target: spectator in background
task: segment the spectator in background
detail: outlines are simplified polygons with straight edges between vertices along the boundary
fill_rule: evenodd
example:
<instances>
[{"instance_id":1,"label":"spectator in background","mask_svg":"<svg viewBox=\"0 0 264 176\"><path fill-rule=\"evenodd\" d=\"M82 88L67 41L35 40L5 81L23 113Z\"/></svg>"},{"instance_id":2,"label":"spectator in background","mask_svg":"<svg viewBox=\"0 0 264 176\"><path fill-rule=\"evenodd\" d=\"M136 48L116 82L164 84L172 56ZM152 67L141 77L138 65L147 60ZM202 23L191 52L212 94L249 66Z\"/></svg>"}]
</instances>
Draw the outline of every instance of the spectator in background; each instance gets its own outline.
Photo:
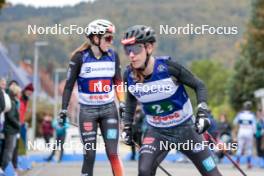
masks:
<instances>
[{"instance_id":1,"label":"spectator in background","mask_svg":"<svg viewBox=\"0 0 264 176\"><path fill-rule=\"evenodd\" d=\"M19 115L19 97L21 93L21 88L15 84L11 84L8 91L11 99L11 110L6 113L5 115L4 132L5 138L5 142L3 156L2 165L2 167L4 170L12 159L13 153L15 149L17 140L17 133L18 135L20 130Z\"/></svg>"},{"instance_id":2,"label":"spectator in background","mask_svg":"<svg viewBox=\"0 0 264 176\"><path fill-rule=\"evenodd\" d=\"M3 91L5 88L6 95L7 93L10 100L11 97L9 97L10 95L10 89L11 91L12 87L14 87L18 86L19 88L18 82L15 80L11 80L8 84L8 88L6 88L6 83L7 82L3 83L2 84ZM5 138L3 141L3 145L2 143L3 147L1 153L0 163L2 164L3 162L4 149L5 143ZM13 153L14 156L17 152L18 145L17 147L17 144ZM17 160L14 160L13 163L13 164L16 169L17 164ZM16 145L18 142L19 134L19 132L16 136L17 142L16 140ZM11 99L10 102L10 110L12 105ZM21 91L18 96L18 98L21 94ZM5 113L4 117L6 115ZM3 132L4 134L4 131Z\"/></svg>"},{"instance_id":3,"label":"spectator in background","mask_svg":"<svg viewBox=\"0 0 264 176\"><path fill-rule=\"evenodd\" d=\"M227 120L227 115L224 113L222 113L219 118L218 127L218 137L217 137L220 141L221 142L227 144L232 142L232 139L231 126ZM216 154L217 158L218 156L218 161L221 162L222 158L223 160L224 154L222 151L217 151Z\"/></svg>"},{"instance_id":4,"label":"spectator in background","mask_svg":"<svg viewBox=\"0 0 264 176\"><path fill-rule=\"evenodd\" d=\"M17 81L16 80L12 80L8 83L8 87L10 87L14 85L18 85L17 86L19 85ZM6 90L9 91L9 90L10 89Z\"/></svg>"},{"instance_id":5,"label":"spectator in background","mask_svg":"<svg viewBox=\"0 0 264 176\"><path fill-rule=\"evenodd\" d=\"M6 87L2 85L7 84L6 83L6 80L3 78L1 78L0 81L0 90L1 88L0 95L0 113L2 113L3 112L5 107L4 98L3 91L1 91L6 89L2 87ZM3 83L4 81L4 84Z\"/></svg>"},{"instance_id":6,"label":"spectator in background","mask_svg":"<svg viewBox=\"0 0 264 176\"><path fill-rule=\"evenodd\" d=\"M26 151L27 141L26 137L27 135L27 126L25 122L25 115L27 111L28 107L28 102L31 95L34 90L32 83L30 83L23 89L20 97L19 98L19 105L20 103L19 112L20 129L20 133L17 136L17 141L15 149L13 155L12 161L15 169L17 169L18 155L19 146L20 147L24 147L24 150L21 151ZM18 85L18 82L14 80L10 82L9 85L13 85L14 84ZM19 143L20 135L24 145L19 145Z\"/></svg>"},{"instance_id":7,"label":"spectator in background","mask_svg":"<svg viewBox=\"0 0 264 176\"><path fill-rule=\"evenodd\" d=\"M21 132L20 130L21 137L23 141L25 148L26 148L27 141L26 138L27 127L25 121L25 115L27 111L28 107L28 102L34 90L33 84L31 83L29 84L23 89L22 94L20 98L20 108L19 110L20 116Z\"/></svg>"},{"instance_id":8,"label":"spectator in background","mask_svg":"<svg viewBox=\"0 0 264 176\"><path fill-rule=\"evenodd\" d=\"M261 167L264 167L264 118L263 109L262 111L261 109L257 111L257 115L256 130L255 139L256 137L256 144L257 154L261 159Z\"/></svg>"},{"instance_id":9,"label":"spectator in background","mask_svg":"<svg viewBox=\"0 0 264 176\"><path fill-rule=\"evenodd\" d=\"M52 118L51 116L47 114L46 116L45 114L43 121L41 125L42 131L43 136L46 144L48 144L50 141L50 139L53 135L53 129L52 124L51 120L52 122Z\"/></svg>"},{"instance_id":10,"label":"spectator in background","mask_svg":"<svg viewBox=\"0 0 264 176\"><path fill-rule=\"evenodd\" d=\"M9 96L6 92L6 79L2 78L0 80L0 164L1 166L3 156L4 142L4 130L3 132L4 126L5 114L6 112L10 111L11 107L11 101ZM0 175L3 174L3 171L0 167Z\"/></svg>"},{"instance_id":11,"label":"spectator in background","mask_svg":"<svg viewBox=\"0 0 264 176\"><path fill-rule=\"evenodd\" d=\"M0 133L2 132L4 123L4 113L10 110L11 108L11 103L10 98L6 93L6 88L7 82L6 84L6 79L2 78L0 80ZM1 137L0 135L0 139L2 139Z\"/></svg>"},{"instance_id":12,"label":"spectator in background","mask_svg":"<svg viewBox=\"0 0 264 176\"><path fill-rule=\"evenodd\" d=\"M57 147L60 147L60 150L59 163L62 159L64 150L63 145L65 141L66 133L67 129L69 126L68 122L67 121L62 125L59 123L58 123L57 119L54 118L52 122L52 126L55 130L56 134L56 139L55 144L56 142ZM51 161L54 155L55 155L56 147L55 145L53 149L52 147L52 152L50 156L45 160L47 161Z\"/></svg>"},{"instance_id":13,"label":"spectator in background","mask_svg":"<svg viewBox=\"0 0 264 176\"><path fill-rule=\"evenodd\" d=\"M255 115L252 111L251 113L252 103L253 102L247 101L243 104L243 110L237 114L237 115L234 120L234 126L235 124L238 128L237 140L238 142L237 158L237 162L239 165L240 161L240 157L243 155L246 155L247 157L247 165L248 169L252 168L252 164L251 162L253 154L254 134L256 131L256 122Z\"/></svg>"},{"instance_id":14,"label":"spectator in background","mask_svg":"<svg viewBox=\"0 0 264 176\"><path fill-rule=\"evenodd\" d=\"M4 99L4 94L1 88L0 93L0 111L1 125L0 123L1 127L1 132L3 128L2 118L2 114L4 111L5 106ZM0 151L2 154L2 150L3 138L1 134L0 145ZM3 175L4 173L1 167L0 169L0 175ZM0 158L2 158L1 156Z\"/></svg>"},{"instance_id":15,"label":"spectator in background","mask_svg":"<svg viewBox=\"0 0 264 176\"><path fill-rule=\"evenodd\" d=\"M221 136L225 134L227 135L231 135L231 126L229 122L228 123L227 118L226 113L225 115L224 113L220 115L219 120L218 126L219 136L221 139Z\"/></svg>"},{"instance_id":16,"label":"spectator in background","mask_svg":"<svg viewBox=\"0 0 264 176\"><path fill-rule=\"evenodd\" d=\"M19 132L16 136L17 142L16 140L16 144L13 154L12 159L12 163L15 169L17 169L18 157L18 152L19 144L20 134ZM19 87L19 85L17 81L15 80L11 80L8 85L9 89L6 90L8 94L10 91L10 87L17 86ZM20 93L18 97L20 98L21 96L21 90ZM20 107L20 102L19 105Z\"/></svg>"},{"instance_id":17,"label":"spectator in background","mask_svg":"<svg viewBox=\"0 0 264 176\"><path fill-rule=\"evenodd\" d=\"M5 107L4 96L2 89L3 90L1 87L0 96L0 113L2 113L3 112Z\"/></svg>"}]
</instances>

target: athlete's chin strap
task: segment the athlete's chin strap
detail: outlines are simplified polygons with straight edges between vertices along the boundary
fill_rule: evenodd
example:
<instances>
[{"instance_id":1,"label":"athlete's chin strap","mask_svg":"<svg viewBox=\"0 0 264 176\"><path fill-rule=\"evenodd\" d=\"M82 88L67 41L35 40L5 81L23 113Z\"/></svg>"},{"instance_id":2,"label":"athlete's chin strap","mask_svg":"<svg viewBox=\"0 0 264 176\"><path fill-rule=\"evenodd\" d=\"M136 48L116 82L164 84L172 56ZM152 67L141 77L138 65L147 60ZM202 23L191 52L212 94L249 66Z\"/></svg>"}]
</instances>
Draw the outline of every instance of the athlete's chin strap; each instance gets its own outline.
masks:
<instances>
[{"instance_id":1,"label":"athlete's chin strap","mask_svg":"<svg viewBox=\"0 0 264 176\"><path fill-rule=\"evenodd\" d=\"M145 62L143 66L137 69L138 71L143 72L146 68L150 59L151 53L150 54L148 53L147 52ZM144 46L147 51L146 45L144 45Z\"/></svg>"},{"instance_id":2,"label":"athlete's chin strap","mask_svg":"<svg viewBox=\"0 0 264 176\"><path fill-rule=\"evenodd\" d=\"M101 42L102 35L101 37L101 35L97 35L99 39L99 42L98 43L94 43L96 42L94 41L92 36L89 37L90 40L92 44L98 47L99 51L103 54L108 53L104 51L103 51L100 46Z\"/></svg>"}]
</instances>

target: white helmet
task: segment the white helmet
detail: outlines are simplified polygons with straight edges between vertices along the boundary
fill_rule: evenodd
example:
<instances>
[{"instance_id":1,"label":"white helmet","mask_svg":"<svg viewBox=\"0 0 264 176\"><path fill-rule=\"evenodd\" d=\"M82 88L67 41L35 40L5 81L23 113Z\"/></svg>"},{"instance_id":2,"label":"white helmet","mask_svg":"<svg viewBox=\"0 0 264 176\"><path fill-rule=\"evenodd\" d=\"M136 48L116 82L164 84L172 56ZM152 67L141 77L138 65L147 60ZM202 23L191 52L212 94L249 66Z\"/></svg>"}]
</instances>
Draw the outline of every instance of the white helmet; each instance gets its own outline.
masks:
<instances>
[{"instance_id":1,"label":"white helmet","mask_svg":"<svg viewBox=\"0 0 264 176\"><path fill-rule=\"evenodd\" d=\"M88 24L88 32L86 34L87 38L88 37L92 34L105 34L107 32L111 33L115 33L115 27L110 21L102 19L98 19L93 21Z\"/></svg>"}]
</instances>

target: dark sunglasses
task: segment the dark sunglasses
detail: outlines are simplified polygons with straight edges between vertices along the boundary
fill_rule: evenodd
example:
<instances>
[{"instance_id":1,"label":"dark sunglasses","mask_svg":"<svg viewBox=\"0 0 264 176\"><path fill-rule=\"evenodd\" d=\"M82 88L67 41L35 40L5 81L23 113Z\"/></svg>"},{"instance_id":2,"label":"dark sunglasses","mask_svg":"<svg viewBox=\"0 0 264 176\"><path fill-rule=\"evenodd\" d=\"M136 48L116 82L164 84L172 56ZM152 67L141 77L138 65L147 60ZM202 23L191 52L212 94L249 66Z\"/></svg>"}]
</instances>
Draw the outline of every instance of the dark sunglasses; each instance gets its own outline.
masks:
<instances>
[{"instance_id":1,"label":"dark sunglasses","mask_svg":"<svg viewBox=\"0 0 264 176\"><path fill-rule=\"evenodd\" d=\"M129 52L134 52L132 53L136 55L142 52L143 46L142 44L134 44L132 45L126 45L124 46L125 54L128 55L131 53Z\"/></svg>"},{"instance_id":2,"label":"dark sunglasses","mask_svg":"<svg viewBox=\"0 0 264 176\"><path fill-rule=\"evenodd\" d=\"M109 36L104 36L102 37L106 42L111 43L113 40L113 36L111 35L107 35Z\"/></svg>"}]
</instances>

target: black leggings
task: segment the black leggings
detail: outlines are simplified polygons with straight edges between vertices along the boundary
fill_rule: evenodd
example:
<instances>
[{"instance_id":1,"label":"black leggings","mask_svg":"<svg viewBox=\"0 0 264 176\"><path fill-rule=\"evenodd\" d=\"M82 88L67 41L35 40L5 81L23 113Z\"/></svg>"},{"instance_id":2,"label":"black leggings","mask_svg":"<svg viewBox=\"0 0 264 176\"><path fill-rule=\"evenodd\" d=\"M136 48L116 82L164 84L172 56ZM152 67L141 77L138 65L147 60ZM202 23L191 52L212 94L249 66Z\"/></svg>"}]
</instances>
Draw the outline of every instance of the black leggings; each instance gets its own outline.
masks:
<instances>
[{"instance_id":1,"label":"black leggings","mask_svg":"<svg viewBox=\"0 0 264 176\"><path fill-rule=\"evenodd\" d=\"M139 176L155 176L156 172L158 166L167 155L171 149L178 149L190 159L194 164L199 171L203 176L221 176L220 172L219 172L208 148L204 148L204 150L197 148L197 150L183 150L182 146L178 143L186 143L189 139L189 143L202 143L203 139L202 135L198 135L192 127L193 124L191 120L190 120L184 124L184 125L166 129L161 129L150 127L146 132L143 139L143 144L140 149L139 164L138 166L139 170ZM177 148L174 144L178 144Z\"/></svg>"},{"instance_id":2,"label":"black leggings","mask_svg":"<svg viewBox=\"0 0 264 176\"><path fill-rule=\"evenodd\" d=\"M114 103L110 103L110 104L98 106L87 106L81 105L80 112L79 121L79 125L82 142L84 146L84 158L82 168L82 175L87 176L93 176L93 172L94 164L96 153L96 146L97 128L99 124L105 144L106 152L111 164L112 170L114 176L123 176L123 169L121 160L119 158L117 148L118 144L119 132L119 121L116 107Z\"/></svg>"}]
</instances>

